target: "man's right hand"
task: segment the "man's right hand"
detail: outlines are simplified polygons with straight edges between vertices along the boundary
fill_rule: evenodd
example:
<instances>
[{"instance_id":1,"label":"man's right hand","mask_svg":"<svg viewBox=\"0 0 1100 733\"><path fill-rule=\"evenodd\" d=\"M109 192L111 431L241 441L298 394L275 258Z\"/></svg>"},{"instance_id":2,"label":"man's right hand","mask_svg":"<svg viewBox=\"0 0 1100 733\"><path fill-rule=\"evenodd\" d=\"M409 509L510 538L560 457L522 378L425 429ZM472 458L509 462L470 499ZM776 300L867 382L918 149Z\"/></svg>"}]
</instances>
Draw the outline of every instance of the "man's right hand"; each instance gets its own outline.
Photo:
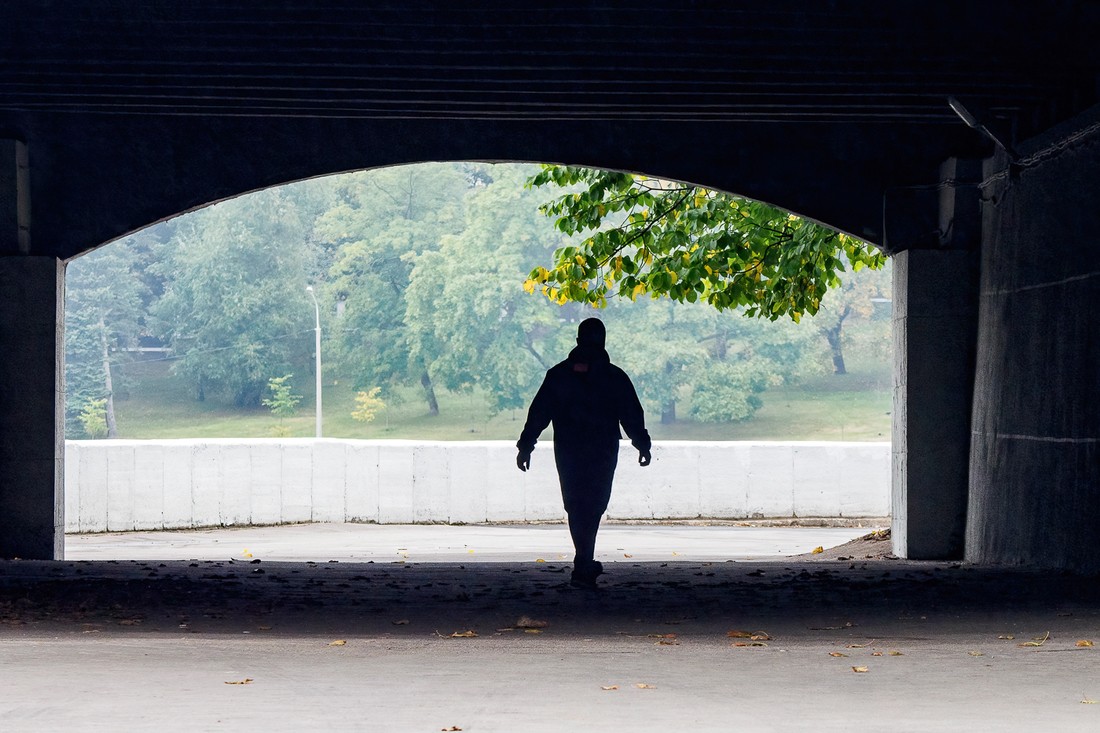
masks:
<instances>
[{"instance_id":1,"label":"man's right hand","mask_svg":"<svg viewBox=\"0 0 1100 733\"><path fill-rule=\"evenodd\" d=\"M639 450L639 465L644 467L650 465L652 459L650 450Z\"/></svg>"},{"instance_id":2,"label":"man's right hand","mask_svg":"<svg viewBox=\"0 0 1100 733\"><path fill-rule=\"evenodd\" d=\"M526 472L530 468L531 452L520 451L517 456L516 462L518 467L521 471Z\"/></svg>"}]
</instances>

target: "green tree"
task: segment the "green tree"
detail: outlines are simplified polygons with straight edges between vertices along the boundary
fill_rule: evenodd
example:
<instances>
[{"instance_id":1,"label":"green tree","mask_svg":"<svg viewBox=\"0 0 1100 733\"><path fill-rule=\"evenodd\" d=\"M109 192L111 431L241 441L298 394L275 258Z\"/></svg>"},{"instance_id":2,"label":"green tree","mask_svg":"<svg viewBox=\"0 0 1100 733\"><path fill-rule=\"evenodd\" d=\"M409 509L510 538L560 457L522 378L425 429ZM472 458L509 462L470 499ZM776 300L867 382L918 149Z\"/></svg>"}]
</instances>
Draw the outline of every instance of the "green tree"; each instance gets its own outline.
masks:
<instances>
[{"instance_id":1,"label":"green tree","mask_svg":"<svg viewBox=\"0 0 1100 733\"><path fill-rule=\"evenodd\" d=\"M575 301L602 306L610 293L634 299L643 294L685 302L703 301L720 310L741 308L745 315L776 319L786 315L797 322L805 314L816 314L827 291L837 286L847 260L854 269L882 267L886 258L870 245L764 203L742 199L718 191L626 173L547 164L527 184L533 187L556 185L571 190L541 207L563 233L585 235L582 242L557 249L551 268L539 267L531 271L527 286L558 302Z\"/></svg>"},{"instance_id":2,"label":"green tree","mask_svg":"<svg viewBox=\"0 0 1100 733\"><path fill-rule=\"evenodd\" d=\"M269 396L262 399L262 404L270 409L272 414L281 419L294 416L296 412L303 395L293 394L293 386L290 381L294 375L288 374L278 377L273 377L268 381L267 388Z\"/></svg>"},{"instance_id":3,"label":"green tree","mask_svg":"<svg viewBox=\"0 0 1100 733\"><path fill-rule=\"evenodd\" d=\"M162 336L179 358L174 367L176 374L191 381L201 401L212 390L226 393L237 407L258 407L269 378L309 364L313 309L305 291L311 257L307 226L290 190L277 188L246 195L194 213L178 224L158 270L165 280L164 293L153 309Z\"/></svg>"},{"instance_id":4,"label":"green tree","mask_svg":"<svg viewBox=\"0 0 1100 733\"><path fill-rule=\"evenodd\" d=\"M427 164L361 172L340 177L335 183L338 203L317 219L314 234L324 249L333 251L327 296L340 305L341 317L335 332L336 357L341 373L352 376L356 388L382 384L395 385L412 381L421 384L430 414L439 414L430 367L436 352L410 349L406 327L407 290L413 268L419 258L438 249L443 235L460 231L463 225L463 205L465 194L471 185L470 167L460 164Z\"/></svg>"},{"instance_id":5,"label":"green tree","mask_svg":"<svg viewBox=\"0 0 1100 733\"><path fill-rule=\"evenodd\" d=\"M492 180L477 186L468 194L463 227L459 233L443 237L439 250L417 258L406 297L406 318L412 355L431 365L431 377L453 391L479 386L489 395L492 412L523 407L535 392L546 369L563 357L573 337L563 325L580 320L583 308L575 303L565 309L527 297L521 285L529 262L547 256L565 240L538 210L538 196L522 186L530 171L530 166L496 165L486 173Z\"/></svg>"},{"instance_id":6,"label":"green tree","mask_svg":"<svg viewBox=\"0 0 1100 733\"><path fill-rule=\"evenodd\" d=\"M115 438L118 434L115 412L115 394L118 387L118 366L124 355L123 349L136 345L143 321L142 297L145 289L137 269L137 257L133 238L128 238L93 251L73 261L67 269L65 332L67 397L66 402L67 421L70 427L84 429L90 424L79 417L84 407L101 401L106 437Z\"/></svg>"}]
</instances>

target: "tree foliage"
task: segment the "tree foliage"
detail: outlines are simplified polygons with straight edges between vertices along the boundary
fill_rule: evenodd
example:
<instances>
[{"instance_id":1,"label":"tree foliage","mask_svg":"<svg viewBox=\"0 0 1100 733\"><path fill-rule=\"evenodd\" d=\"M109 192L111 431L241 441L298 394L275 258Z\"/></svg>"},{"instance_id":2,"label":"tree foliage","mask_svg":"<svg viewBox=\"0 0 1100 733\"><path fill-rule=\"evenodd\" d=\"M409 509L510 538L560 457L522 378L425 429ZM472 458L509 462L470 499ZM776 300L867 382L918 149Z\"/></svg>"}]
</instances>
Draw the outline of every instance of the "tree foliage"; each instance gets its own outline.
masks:
<instances>
[{"instance_id":1,"label":"tree foliage","mask_svg":"<svg viewBox=\"0 0 1100 733\"><path fill-rule=\"evenodd\" d=\"M777 319L785 315L797 322L805 314L816 314L827 291L838 285L848 262L856 270L866 266L880 268L886 257L868 244L772 206L704 188L627 173L548 164L527 181L530 187L559 186L569 190L542 207L543 213L556 219L556 226L567 235L584 235L584 241L557 249L551 266L532 269L525 285L530 293L536 289L555 302L577 301L603 307L611 294L634 300L643 294L685 302L703 301L720 310L742 308L745 315Z\"/></svg>"}]
</instances>

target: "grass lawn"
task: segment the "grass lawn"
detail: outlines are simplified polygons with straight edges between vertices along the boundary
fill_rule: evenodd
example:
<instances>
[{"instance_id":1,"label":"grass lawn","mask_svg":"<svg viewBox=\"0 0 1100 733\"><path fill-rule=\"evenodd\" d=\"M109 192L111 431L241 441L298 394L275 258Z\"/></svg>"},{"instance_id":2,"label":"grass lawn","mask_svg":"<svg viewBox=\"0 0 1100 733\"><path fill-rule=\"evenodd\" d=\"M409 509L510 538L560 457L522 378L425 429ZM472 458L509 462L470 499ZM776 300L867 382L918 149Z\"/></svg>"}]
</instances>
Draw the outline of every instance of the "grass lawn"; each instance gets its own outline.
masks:
<instances>
[{"instance_id":1,"label":"grass lawn","mask_svg":"<svg viewBox=\"0 0 1100 733\"><path fill-rule=\"evenodd\" d=\"M656 440L830 440L889 441L891 400L888 364L854 365L848 376L823 375L797 388L768 391L762 395L764 405L753 419L742 423L712 424L683 420L671 425L661 425L656 410L651 410L649 429ZM207 437L273 437L281 429L290 437L309 437L314 434L313 385L301 385L304 397L300 414L281 423L264 408L242 412L214 398L198 403L190 389L170 377L165 362L133 363L124 368L130 387L128 397L115 402L120 437L141 439ZM358 423L351 418L355 398L351 386L341 383L324 386L324 434L328 437L383 439L470 440L516 440L522 427L526 412L513 410L492 417L480 395L439 392L440 415L432 417L415 389L406 392L399 403L389 405L373 423Z\"/></svg>"}]
</instances>

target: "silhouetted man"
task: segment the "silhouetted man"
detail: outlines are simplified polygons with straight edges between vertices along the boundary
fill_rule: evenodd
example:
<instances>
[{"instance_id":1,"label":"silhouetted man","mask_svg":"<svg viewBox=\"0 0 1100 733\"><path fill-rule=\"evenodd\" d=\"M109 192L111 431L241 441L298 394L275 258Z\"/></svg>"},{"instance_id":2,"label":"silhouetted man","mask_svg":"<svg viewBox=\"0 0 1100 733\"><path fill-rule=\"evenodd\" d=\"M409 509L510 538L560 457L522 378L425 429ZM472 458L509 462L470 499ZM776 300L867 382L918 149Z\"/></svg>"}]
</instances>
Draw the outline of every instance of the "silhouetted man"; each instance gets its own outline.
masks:
<instances>
[{"instance_id":1,"label":"silhouetted man","mask_svg":"<svg viewBox=\"0 0 1100 733\"><path fill-rule=\"evenodd\" d=\"M552 422L554 429L554 455L570 532L576 551L571 583L579 587L596 588L596 578L603 572L602 564L594 560L595 541L601 518L608 505L617 461L621 425L639 452L639 465L648 466L651 460L651 441L644 423L644 413L632 383L624 371L611 363L605 348L605 326L599 319L590 318L579 324L577 344L566 360L549 369L529 409L527 421L518 442L517 464L521 471L529 469L532 451L542 431Z\"/></svg>"}]
</instances>

